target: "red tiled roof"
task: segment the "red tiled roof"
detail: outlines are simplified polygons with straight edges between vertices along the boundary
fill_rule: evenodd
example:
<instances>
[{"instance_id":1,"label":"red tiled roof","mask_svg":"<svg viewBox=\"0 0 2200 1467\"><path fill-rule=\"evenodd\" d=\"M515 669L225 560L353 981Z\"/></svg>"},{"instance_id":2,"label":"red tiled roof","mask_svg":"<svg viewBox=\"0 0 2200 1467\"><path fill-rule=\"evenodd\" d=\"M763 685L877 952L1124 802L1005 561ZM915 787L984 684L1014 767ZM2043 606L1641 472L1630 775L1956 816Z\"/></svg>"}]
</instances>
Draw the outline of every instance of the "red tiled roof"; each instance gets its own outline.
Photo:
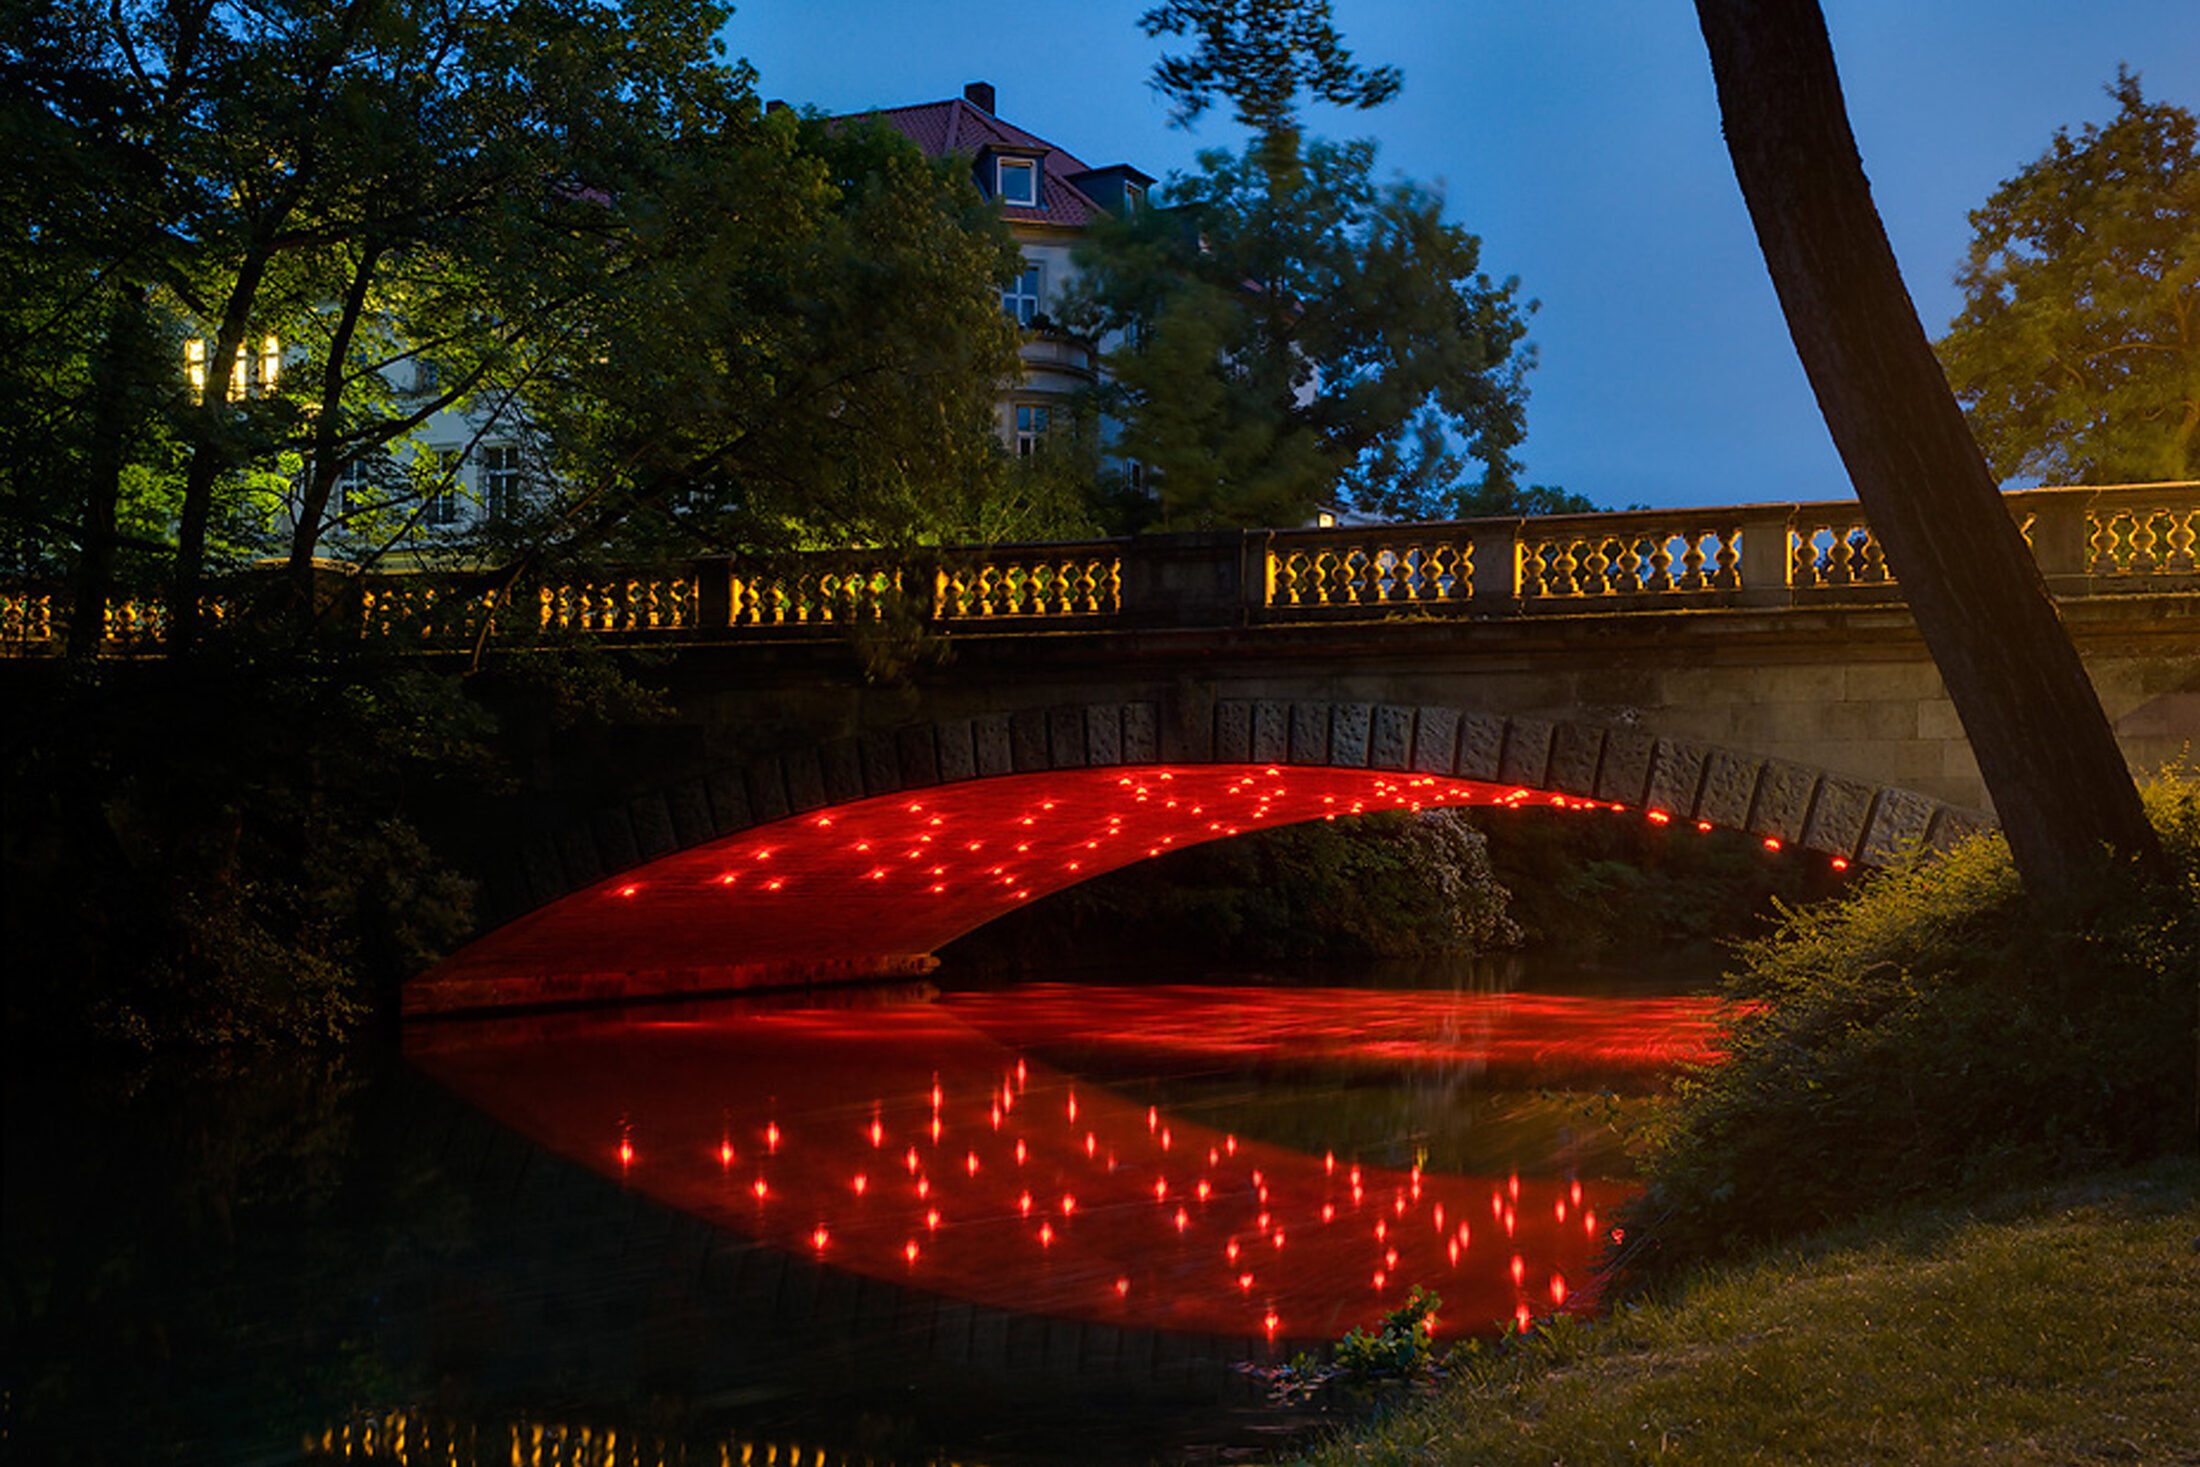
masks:
<instances>
[{"instance_id":1,"label":"red tiled roof","mask_svg":"<svg viewBox=\"0 0 2200 1467\"><path fill-rule=\"evenodd\" d=\"M988 146L1043 153L1043 179L1039 208L1005 204L1002 209L1008 221L1086 227L1105 212L1068 180L1073 176L1090 171L1081 160L1052 144L981 110L961 97L945 101L886 109L863 115L878 118L913 140L929 157L942 158L960 154L974 156Z\"/></svg>"}]
</instances>

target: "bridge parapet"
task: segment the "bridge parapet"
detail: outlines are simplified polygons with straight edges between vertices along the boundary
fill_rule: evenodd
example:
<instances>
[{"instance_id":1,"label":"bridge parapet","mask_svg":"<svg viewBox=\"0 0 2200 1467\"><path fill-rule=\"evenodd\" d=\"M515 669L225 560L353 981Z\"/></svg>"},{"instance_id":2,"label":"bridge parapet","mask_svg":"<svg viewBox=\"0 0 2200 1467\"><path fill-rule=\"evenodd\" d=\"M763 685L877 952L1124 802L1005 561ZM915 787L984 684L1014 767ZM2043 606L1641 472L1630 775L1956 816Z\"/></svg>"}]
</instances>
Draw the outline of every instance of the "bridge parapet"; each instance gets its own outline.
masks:
<instances>
[{"instance_id":1,"label":"bridge parapet","mask_svg":"<svg viewBox=\"0 0 2200 1467\"><path fill-rule=\"evenodd\" d=\"M1840 501L1298 530L1250 530L1050 544L936 548L906 554L827 552L765 567L716 556L494 588L484 577L427 573L352 575L337 589L363 640L395 648L578 638L616 643L770 640L841 633L862 625L927 626L943 632L1169 628L1210 629L1400 618L1506 618L1718 608L1778 608L1899 601L1901 592L1858 505ZM2200 483L2022 490L2004 496L2055 595L2079 597L2200 591ZM66 639L66 598L49 586L0 587L0 648L16 656L56 652ZM105 650L118 656L157 649L166 612L157 598L131 596L108 607Z\"/></svg>"}]
</instances>

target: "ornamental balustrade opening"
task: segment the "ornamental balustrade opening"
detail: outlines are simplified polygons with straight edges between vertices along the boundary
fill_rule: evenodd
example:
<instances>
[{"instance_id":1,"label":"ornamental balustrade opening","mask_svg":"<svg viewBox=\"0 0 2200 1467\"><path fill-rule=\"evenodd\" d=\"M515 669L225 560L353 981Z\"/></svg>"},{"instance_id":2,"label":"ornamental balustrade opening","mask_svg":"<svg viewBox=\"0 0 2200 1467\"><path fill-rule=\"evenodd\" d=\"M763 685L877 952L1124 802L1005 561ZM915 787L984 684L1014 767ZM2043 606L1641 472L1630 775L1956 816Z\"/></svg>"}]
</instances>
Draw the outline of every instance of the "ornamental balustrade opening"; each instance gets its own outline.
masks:
<instances>
[{"instance_id":1,"label":"ornamental balustrade opening","mask_svg":"<svg viewBox=\"0 0 2200 1467\"><path fill-rule=\"evenodd\" d=\"M1500 618L1899 601L1900 590L1869 525L1850 501L1296 530L1248 530L1053 544L940 548L907 554L826 552L759 567L721 556L547 579L497 590L475 577L430 573L336 575L332 601L370 643L430 649L484 641L519 645L575 638L615 643L760 640L838 634L862 626L925 626L955 634L1015 630L1198 629L1416 617ZM2022 490L2004 496L2053 593L2066 597L2200 590L2200 483ZM69 594L47 583L0 585L0 654L53 655L66 643ZM109 656L157 652L168 621L158 597L129 596L109 604L101 649ZM237 620L249 598L221 592L201 603L209 621Z\"/></svg>"}]
</instances>

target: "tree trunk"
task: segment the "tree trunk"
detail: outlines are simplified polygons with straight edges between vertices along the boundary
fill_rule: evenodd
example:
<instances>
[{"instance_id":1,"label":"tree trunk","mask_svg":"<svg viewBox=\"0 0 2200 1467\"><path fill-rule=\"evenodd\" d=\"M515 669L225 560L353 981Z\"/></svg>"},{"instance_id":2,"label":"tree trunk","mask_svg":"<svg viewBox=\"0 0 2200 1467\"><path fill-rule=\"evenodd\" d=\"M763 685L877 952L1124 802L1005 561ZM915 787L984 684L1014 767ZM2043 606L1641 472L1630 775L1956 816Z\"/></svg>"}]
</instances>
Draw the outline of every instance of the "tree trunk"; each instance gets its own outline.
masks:
<instances>
[{"instance_id":1,"label":"tree trunk","mask_svg":"<svg viewBox=\"0 0 2200 1467\"><path fill-rule=\"evenodd\" d=\"M1697 0L1735 170L1795 345L1846 470L1962 721L2026 889L2037 898L2069 896L2109 850L2160 874L2164 858L2097 696L1931 350L1879 220L1852 136L1830 43L1817 0Z\"/></svg>"},{"instance_id":2,"label":"tree trunk","mask_svg":"<svg viewBox=\"0 0 2200 1467\"><path fill-rule=\"evenodd\" d=\"M154 347L144 288L128 283L117 286L95 366L89 450L84 476L79 559L65 654L74 661L96 658L104 641L107 610L114 590L117 546L117 513L124 469L143 416L145 360Z\"/></svg>"}]
</instances>

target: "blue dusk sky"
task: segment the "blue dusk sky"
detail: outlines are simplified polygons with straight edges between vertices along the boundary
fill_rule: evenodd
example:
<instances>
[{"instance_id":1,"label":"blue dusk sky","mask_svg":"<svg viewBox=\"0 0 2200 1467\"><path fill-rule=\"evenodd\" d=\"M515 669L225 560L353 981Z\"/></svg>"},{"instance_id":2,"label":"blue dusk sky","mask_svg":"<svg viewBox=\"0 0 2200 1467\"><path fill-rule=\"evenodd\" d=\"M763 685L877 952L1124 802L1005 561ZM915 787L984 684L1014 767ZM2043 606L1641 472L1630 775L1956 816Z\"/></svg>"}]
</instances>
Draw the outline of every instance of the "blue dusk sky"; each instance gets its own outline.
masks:
<instances>
[{"instance_id":1,"label":"blue dusk sky","mask_svg":"<svg viewBox=\"0 0 2200 1467\"><path fill-rule=\"evenodd\" d=\"M1666 506L1850 497L1849 487L1790 346L1723 147L1709 67L1692 6L1680 0L1335 0L1334 17L1360 61L1402 67L1402 97L1373 113L1311 112L1310 132L1378 139L1381 170L1444 185L1450 216L1483 237L1485 267L1538 302L1524 478L1582 493L1601 504ZM2200 8L2190 0L1824 0L1853 122L1879 207L1928 333L1938 336L1961 305L1952 278L1969 241L1968 215L2000 181L2045 151L2057 127L2105 121L2114 109L2104 90L2121 62L2140 73L2148 97L2200 108ZM740 0L724 39L757 69L759 95L834 112L939 100L980 79L997 87L999 115L1099 166L1126 161L1158 177L1189 166L1197 150L1243 142L1225 110L1211 111L1193 132L1172 129L1147 77L1166 43L1137 32L1143 0Z\"/></svg>"}]
</instances>

